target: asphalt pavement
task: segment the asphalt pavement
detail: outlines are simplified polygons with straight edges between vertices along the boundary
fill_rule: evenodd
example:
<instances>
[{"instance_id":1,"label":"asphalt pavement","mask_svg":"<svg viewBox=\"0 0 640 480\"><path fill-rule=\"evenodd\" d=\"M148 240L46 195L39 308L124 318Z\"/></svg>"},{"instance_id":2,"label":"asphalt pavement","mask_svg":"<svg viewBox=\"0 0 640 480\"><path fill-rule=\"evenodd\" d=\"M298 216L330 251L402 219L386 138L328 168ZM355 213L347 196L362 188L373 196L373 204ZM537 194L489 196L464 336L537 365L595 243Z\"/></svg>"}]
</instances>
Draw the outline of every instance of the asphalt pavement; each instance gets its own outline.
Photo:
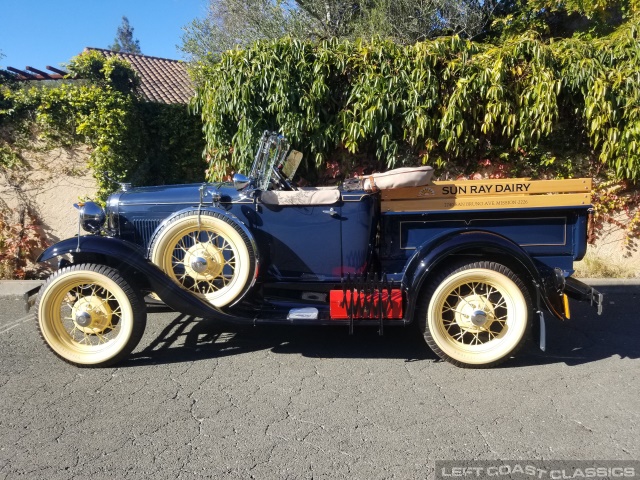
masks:
<instances>
[{"instance_id":1,"label":"asphalt pavement","mask_svg":"<svg viewBox=\"0 0 640 480\"><path fill-rule=\"evenodd\" d=\"M572 302L572 320L565 323L548 319L547 352L532 347L497 369L468 371L437 360L412 328L386 328L383 338L372 328L356 328L354 337L343 327L232 327L157 309L151 312L143 340L128 360L113 368L81 369L68 365L50 353L39 338L32 313L26 313L22 293L0 296L0 478L94 479L299 478L433 478L435 460L536 460L640 460L640 285L636 282L608 281L598 287L605 295L605 310L600 318L590 306Z\"/></svg>"}]
</instances>

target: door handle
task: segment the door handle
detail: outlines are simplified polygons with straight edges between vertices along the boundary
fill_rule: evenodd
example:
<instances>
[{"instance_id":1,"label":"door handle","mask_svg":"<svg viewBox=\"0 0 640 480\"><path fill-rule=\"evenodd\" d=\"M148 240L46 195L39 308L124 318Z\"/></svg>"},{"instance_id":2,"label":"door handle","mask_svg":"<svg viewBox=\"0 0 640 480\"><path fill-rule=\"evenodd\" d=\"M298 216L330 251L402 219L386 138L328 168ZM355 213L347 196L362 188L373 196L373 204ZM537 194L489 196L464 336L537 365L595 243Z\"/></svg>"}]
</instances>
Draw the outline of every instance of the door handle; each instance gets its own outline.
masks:
<instances>
[{"instance_id":1,"label":"door handle","mask_svg":"<svg viewBox=\"0 0 640 480\"><path fill-rule=\"evenodd\" d=\"M332 207L328 210L323 210L322 213L328 214L334 218L339 217L339 212Z\"/></svg>"}]
</instances>

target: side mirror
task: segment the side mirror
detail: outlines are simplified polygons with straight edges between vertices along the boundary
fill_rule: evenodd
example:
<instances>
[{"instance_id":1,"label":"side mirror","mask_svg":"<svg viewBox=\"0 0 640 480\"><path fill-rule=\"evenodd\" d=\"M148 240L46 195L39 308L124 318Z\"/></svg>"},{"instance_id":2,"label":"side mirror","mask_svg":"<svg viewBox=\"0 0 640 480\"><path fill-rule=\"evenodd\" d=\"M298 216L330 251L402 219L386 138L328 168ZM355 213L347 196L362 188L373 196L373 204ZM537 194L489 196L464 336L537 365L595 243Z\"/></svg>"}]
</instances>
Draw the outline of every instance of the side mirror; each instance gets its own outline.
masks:
<instances>
[{"instance_id":1,"label":"side mirror","mask_svg":"<svg viewBox=\"0 0 640 480\"><path fill-rule=\"evenodd\" d=\"M250 179L244 175L237 173L233 175L232 179L234 188L238 191L242 190L250 183Z\"/></svg>"}]
</instances>

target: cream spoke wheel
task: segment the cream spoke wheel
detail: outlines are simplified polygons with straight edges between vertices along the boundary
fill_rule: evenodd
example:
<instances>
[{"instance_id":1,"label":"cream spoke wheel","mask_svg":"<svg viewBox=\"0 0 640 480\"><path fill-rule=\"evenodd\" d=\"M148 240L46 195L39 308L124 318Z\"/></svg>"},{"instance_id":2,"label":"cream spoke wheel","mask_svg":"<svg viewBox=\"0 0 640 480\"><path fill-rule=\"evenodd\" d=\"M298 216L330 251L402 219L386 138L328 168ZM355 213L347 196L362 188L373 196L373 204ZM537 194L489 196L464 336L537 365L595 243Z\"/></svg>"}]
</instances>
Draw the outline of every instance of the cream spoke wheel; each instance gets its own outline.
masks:
<instances>
[{"instance_id":1,"label":"cream spoke wheel","mask_svg":"<svg viewBox=\"0 0 640 480\"><path fill-rule=\"evenodd\" d=\"M420 305L419 319L425 339L429 345L440 357L459 366L484 367L497 364L512 355L524 341L529 324L530 296L521 280L505 266L490 262L477 262L446 270L435 279L426 290Z\"/></svg>"},{"instance_id":2,"label":"cream spoke wheel","mask_svg":"<svg viewBox=\"0 0 640 480\"><path fill-rule=\"evenodd\" d=\"M256 259L254 249L248 237L243 230L229 219L218 213L206 211L200 212L185 212L173 218L155 234L150 247L150 259L164 271L169 277L183 288L203 298L215 306L225 306L237 300L247 291L256 272Z\"/></svg>"},{"instance_id":3,"label":"cream spoke wheel","mask_svg":"<svg viewBox=\"0 0 640 480\"><path fill-rule=\"evenodd\" d=\"M105 366L117 362L132 351L140 340L146 323L146 316L140 296L133 289L113 268L90 264L84 264L65 268L52 275L41 288L36 307L41 336L54 353L70 363L82 366Z\"/></svg>"}]
</instances>

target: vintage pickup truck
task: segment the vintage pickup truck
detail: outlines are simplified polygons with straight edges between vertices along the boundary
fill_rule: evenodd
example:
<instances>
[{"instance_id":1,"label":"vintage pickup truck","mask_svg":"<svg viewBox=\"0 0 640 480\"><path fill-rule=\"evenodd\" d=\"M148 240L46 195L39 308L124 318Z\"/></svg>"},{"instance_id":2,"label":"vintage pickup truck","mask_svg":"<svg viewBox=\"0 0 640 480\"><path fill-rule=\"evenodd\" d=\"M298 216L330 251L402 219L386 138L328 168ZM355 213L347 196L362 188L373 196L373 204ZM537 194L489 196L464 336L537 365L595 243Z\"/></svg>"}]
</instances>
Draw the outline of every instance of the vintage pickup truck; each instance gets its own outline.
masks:
<instances>
[{"instance_id":1,"label":"vintage pickup truck","mask_svg":"<svg viewBox=\"0 0 640 480\"><path fill-rule=\"evenodd\" d=\"M269 323L343 325L352 334L355 326L376 326L381 334L387 326L417 324L428 346L443 359L461 367L491 367L514 355L536 327L540 346L545 349L545 311L562 320L570 317L567 297L589 301L601 310L602 295L571 277L574 261L585 255L591 179L544 181L521 179L462 181L431 181L431 168L398 169L364 178L351 179L331 188L297 188L291 181L301 158L280 135L264 132L249 175L235 175L232 182L133 188L125 184L107 199L105 209L93 202L78 204L80 225L88 234L60 241L43 252L39 261L58 260L58 269L44 282L35 304L41 337L56 355L77 366L108 366L128 356L139 342L146 324L146 304L151 294L173 309L192 316L255 325Z\"/></svg>"}]
</instances>

